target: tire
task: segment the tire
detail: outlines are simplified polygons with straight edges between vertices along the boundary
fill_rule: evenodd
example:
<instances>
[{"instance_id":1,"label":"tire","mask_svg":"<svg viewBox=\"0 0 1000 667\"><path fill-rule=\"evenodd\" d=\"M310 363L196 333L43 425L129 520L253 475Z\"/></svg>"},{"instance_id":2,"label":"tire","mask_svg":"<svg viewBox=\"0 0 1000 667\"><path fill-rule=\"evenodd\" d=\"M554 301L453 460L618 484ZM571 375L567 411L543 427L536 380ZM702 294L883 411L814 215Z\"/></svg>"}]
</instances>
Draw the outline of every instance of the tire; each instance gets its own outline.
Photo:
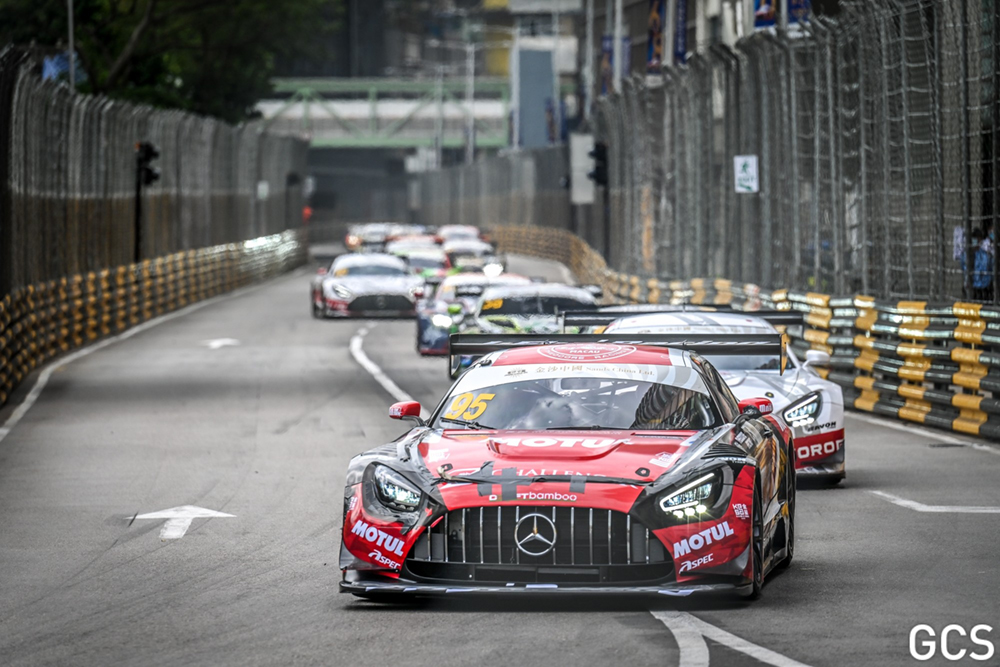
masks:
<instances>
[{"instance_id":1,"label":"tire","mask_svg":"<svg viewBox=\"0 0 1000 667\"><path fill-rule=\"evenodd\" d=\"M764 562L764 543L762 509L762 503L759 479L755 479L752 514L751 556L752 560L752 589L747 597L751 600L759 599L762 593L764 582L763 566Z\"/></svg>"},{"instance_id":2,"label":"tire","mask_svg":"<svg viewBox=\"0 0 1000 667\"><path fill-rule=\"evenodd\" d=\"M786 502L788 506L788 517L785 529L786 542L785 546L786 554L785 558L778 564L779 568L786 569L791 565L794 554L795 524L795 513L797 492L794 453L794 448L789 446L788 465L786 471Z\"/></svg>"},{"instance_id":3,"label":"tire","mask_svg":"<svg viewBox=\"0 0 1000 667\"><path fill-rule=\"evenodd\" d=\"M322 307L317 306L314 294L311 300L311 305L312 317L316 319L323 319Z\"/></svg>"}]
</instances>

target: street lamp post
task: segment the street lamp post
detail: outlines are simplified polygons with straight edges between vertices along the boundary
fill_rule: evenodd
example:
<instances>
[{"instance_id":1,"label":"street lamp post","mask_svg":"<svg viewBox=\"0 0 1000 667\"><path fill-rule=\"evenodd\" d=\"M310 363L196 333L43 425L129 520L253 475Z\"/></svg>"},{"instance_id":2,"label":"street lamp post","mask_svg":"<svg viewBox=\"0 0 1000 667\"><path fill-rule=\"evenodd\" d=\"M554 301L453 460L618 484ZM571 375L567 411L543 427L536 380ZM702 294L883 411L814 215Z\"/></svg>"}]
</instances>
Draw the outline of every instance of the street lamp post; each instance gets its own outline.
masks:
<instances>
[{"instance_id":1,"label":"street lamp post","mask_svg":"<svg viewBox=\"0 0 1000 667\"><path fill-rule=\"evenodd\" d=\"M74 0L67 0L68 10L68 68L70 87L71 91L75 91L75 84L76 80L75 71L75 40L74 17Z\"/></svg>"}]
</instances>

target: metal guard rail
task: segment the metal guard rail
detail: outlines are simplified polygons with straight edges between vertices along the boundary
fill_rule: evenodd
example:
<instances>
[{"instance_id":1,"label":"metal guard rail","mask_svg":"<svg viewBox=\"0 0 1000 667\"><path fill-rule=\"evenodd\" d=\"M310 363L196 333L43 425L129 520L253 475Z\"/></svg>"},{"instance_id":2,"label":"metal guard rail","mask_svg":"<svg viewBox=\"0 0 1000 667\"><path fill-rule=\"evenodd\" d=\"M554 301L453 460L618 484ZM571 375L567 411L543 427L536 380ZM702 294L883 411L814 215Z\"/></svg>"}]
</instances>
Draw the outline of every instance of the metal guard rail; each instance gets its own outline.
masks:
<instances>
[{"instance_id":1,"label":"metal guard rail","mask_svg":"<svg viewBox=\"0 0 1000 667\"><path fill-rule=\"evenodd\" d=\"M241 242L184 251L128 265L65 277L21 288L0 298L0 406L6 403L14 389L35 369L53 357L110 335L117 334L152 318L188 305L282 273L305 262L306 247L300 229Z\"/></svg>"}]
</instances>

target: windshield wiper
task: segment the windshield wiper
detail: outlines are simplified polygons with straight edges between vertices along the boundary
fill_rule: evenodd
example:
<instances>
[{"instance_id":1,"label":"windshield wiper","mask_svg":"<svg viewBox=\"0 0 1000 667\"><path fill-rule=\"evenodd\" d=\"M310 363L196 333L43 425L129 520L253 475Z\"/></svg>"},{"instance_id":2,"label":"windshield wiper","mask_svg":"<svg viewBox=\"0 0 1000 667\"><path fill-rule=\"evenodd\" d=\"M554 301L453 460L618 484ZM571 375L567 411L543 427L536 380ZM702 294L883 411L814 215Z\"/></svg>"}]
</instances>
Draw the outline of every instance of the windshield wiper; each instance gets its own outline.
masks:
<instances>
[{"instance_id":1,"label":"windshield wiper","mask_svg":"<svg viewBox=\"0 0 1000 667\"><path fill-rule=\"evenodd\" d=\"M611 427L599 425L588 425L584 426L559 426L546 428L545 430L629 430L627 429L620 429L615 427Z\"/></svg>"},{"instance_id":2,"label":"windshield wiper","mask_svg":"<svg viewBox=\"0 0 1000 667\"><path fill-rule=\"evenodd\" d=\"M441 417L439 421L453 423L479 430L497 430L493 427L487 426L475 421L469 421L460 419Z\"/></svg>"}]
</instances>

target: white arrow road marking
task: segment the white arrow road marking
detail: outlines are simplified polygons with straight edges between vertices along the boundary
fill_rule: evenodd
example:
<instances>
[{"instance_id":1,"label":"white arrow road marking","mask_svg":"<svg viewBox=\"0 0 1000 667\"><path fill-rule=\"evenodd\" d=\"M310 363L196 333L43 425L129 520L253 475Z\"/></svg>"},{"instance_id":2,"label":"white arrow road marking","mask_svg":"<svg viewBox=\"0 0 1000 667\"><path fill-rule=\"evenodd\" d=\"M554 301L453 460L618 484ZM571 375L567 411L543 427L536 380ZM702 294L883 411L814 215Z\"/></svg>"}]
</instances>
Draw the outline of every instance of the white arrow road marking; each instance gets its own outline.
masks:
<instances>
[{"instance_id":1,"label":"white arrow road marking","mask_svg":"<svg viewBox=\"0 0 1000 667\"><path fill-rule=\"evenodd\" d=\"M708 623L686 612L666 611L656 611L651 614L663 623L673 634L680 650L679 667L707 667L709 663L709 650L705 640L709 639L774 667L808 667L807 665L745 640Z\"/></svg>"},{"instance_id":2,"label":"white arrow road marking","mask_svg":"<svg viewBox=\"0 0 1000 667\"><path fill-rule=\"evenodd\" d=\"M376 324L370 324L369 326L359 329L350 341L350 352L355 361L365 369L392 397L401 402L416 400L402 389L376 364L365 354L363 347L364 338ZM426 419L431 415L422 407L421 418Z\"/></svg>"},{"instance_id":3,"label":"white arrow road marking","mask_svg":"<svg viewBox=\"0 0 1000 667\"><path fill-rule=\"evenodd\" d=\"M190 505L186 505L136 516L135 520L146 520L167 519L160 532L160 540L179 539L184 536L195 518L235 518L235 515L228 514Z\"/></svg>"},{"instance_id":4,"label":"white arrow road marking","mask_svg":"<svg viewBox=\"0 0 1000 667\"><path fill-rule=\"evenodd\" d=\"M1000 507L978 506L949 506L927 505L916 501L910 500L884 492L876 490L869 490L869 493L880 497L896 505L919 512L932 513L956 513L979 514L1000 514Z\"/></svg>"},{"instance_id":5,"label":"white arrow road marking","mask_svg":"<svg viewBox=\"0 0 1000 667\"><path fill-rule=\"evenodd\" d=\"M221 338L219 339L215 339L202 341L201 344L206 346L213 351L224 347L235 346L239 346L241 341L231 338Z\"/></svg>"}]
</instances>

